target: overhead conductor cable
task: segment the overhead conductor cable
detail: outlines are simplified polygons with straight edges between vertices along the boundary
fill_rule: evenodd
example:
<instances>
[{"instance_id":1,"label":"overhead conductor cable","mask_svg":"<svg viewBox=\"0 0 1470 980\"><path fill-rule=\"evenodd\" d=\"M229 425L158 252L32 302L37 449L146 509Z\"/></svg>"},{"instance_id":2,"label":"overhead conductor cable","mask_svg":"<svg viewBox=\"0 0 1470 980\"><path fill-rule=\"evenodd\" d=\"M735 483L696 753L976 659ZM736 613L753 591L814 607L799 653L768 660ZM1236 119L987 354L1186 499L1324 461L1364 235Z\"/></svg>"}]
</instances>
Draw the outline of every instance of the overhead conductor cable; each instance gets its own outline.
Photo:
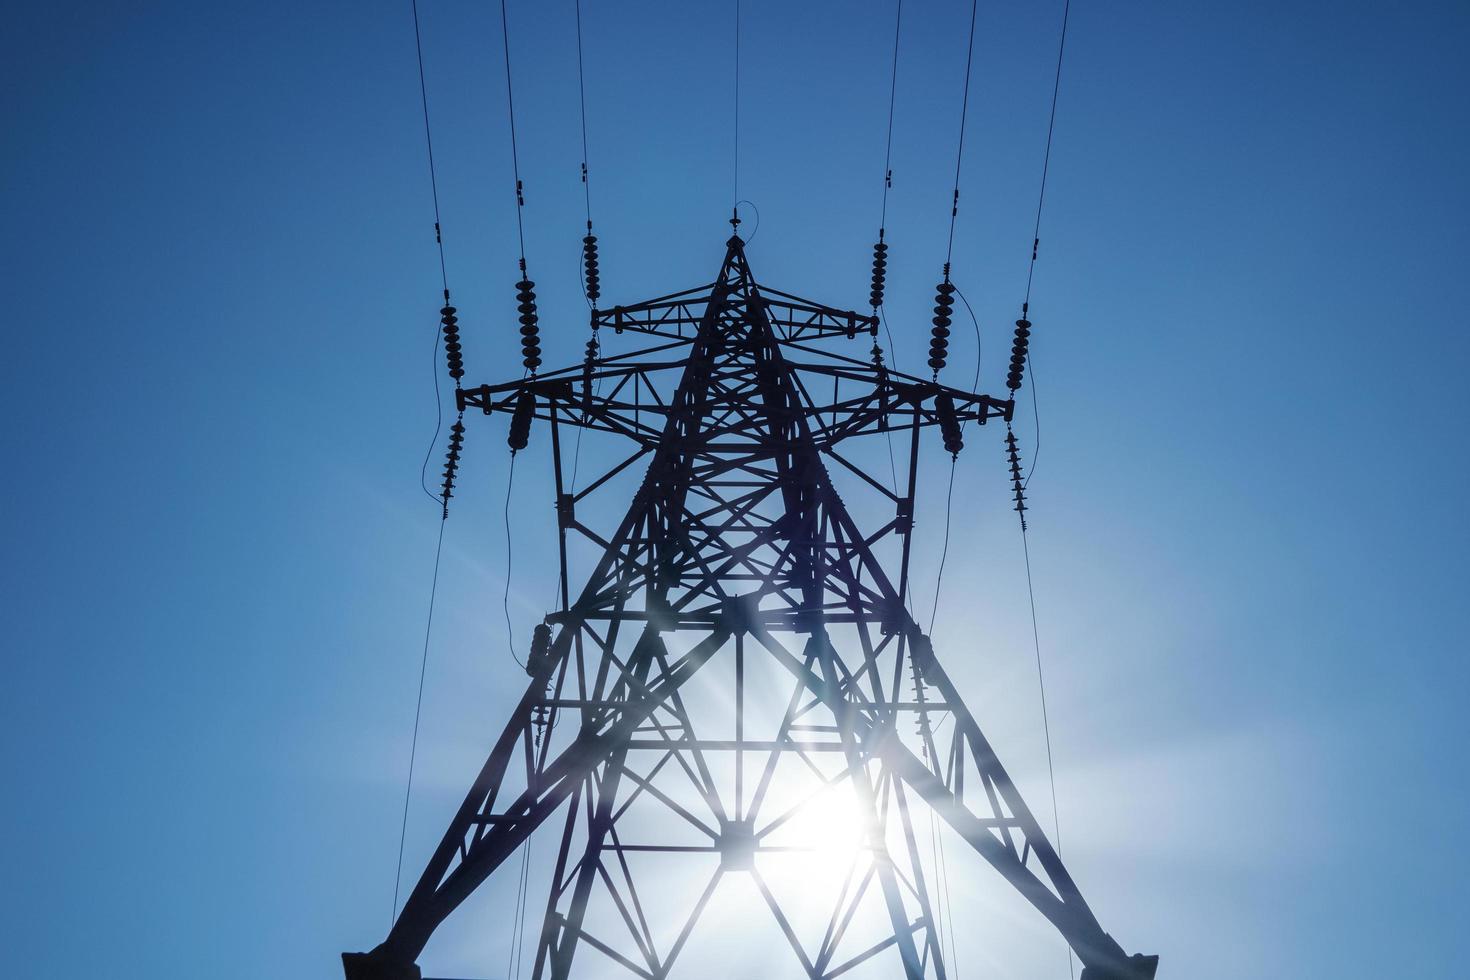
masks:
<instances>
[{"instance_id":1,"label":"overhead conductor cable","mask_svg":"<svg viewBox=\"0 0 1470 980\"><path fill-rule=\"evenodd\" d=\"M600 351L598 328L598 305L600 298L600 277L598 239L594 233L590 202L590 184L582 25L580 0L575 1L575 10L582 159L580 173L584 194L586 234L583 238L583 292L589 307L590 335L585 347L582 386L583 415L591 412L592 392L592 376ZM576 453L579 457L582 429L578 428Z\"/></svg>"},{"instance_id":2,"label":"overhead conductor cable","mask_svg":"<svg viewBox=\"0 0 1470 980\"><path fill-rule=\"evenodd\" d=\"M951 212L943 277L936 289L928 363L936 380L940 371L946 365L955 286L950 282L952 254L960 194L960 177L966 128L978 1L972 0L972 4L957 151Z\"/></svg>"},{"instance_id":3,"label":"overhead conductor cable","mask_svg":"<svg viewBox=\"0 0 1470 980\"><path fill-rule=\"evenodd\" d=\"M870 293L870 304L875 314L873 333L876 338L878 313L883 305L886 283L887 255L889 248L885 241L886 229L886 210L889 191L892 185L891 153L895 111L897 71L902 10L902 0L898 0L896 7L895 25L886 140L882 198L878 238L873 249L873 264ZM876 362L881 362L881 351L875 341L874 357Z\"/></svg>"},{"instance_id":4,"label":"overhead conductor cable","mask_svg":"<svg viewBox=\"0 0 1470 980\"><path fill-rule=\"evenodd\" d=\"M1065 0L1059 40L1043 162L1024 297L1014 336L1007 382L1013 401L1030 364L1029 343L1032 324L1029 318L1029 305L1039 251L1039 234L1047 185L1070 10L1070 0ZM1037 445L1033 447L1031 468L1022 476L1018 446L1009 420L1007 424L1007 455L1013 487L1014 507L1019 516L1033 633L1033 641L1045 741L1057 853L1062 849L1055 775L1038 624L1027 533L1025 491L1035 467L1036 451L1039 446L1039 423L1034 381L1032 387L1033 416L1037 426ZM1076 976L1071 946L1067 949L1069 973Z\"/></svg>"},{"instance_id":5,"label":"overhead conductor cable","mask_svg":"<svg viewBox=\"0 0 1470 980\"><path fill-rule=\"evenodd\" d=\"M516 284L523 362L525 370L534 377L541 363L541 353L535 283L527 277L523 215L525 203L523 182L520 177L508 29L508 20L505 0L501 0L502 32L505 63L506 87L513 169L515 185L518 240L520 249L519 266L521 277Z\"/></svg>"}]
</instances>

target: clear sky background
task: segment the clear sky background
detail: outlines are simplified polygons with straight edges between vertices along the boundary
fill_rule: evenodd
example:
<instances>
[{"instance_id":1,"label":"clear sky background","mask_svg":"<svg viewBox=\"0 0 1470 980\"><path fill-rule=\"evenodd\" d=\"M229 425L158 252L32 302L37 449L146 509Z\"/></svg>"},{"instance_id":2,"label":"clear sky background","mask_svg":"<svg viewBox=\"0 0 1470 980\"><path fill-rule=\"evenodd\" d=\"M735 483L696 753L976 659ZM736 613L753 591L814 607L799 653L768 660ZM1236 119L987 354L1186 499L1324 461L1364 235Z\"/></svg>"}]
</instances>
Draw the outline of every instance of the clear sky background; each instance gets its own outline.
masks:
<instances>
[{"instance_id":1,"label":"clear sky background","mask_svg":"<svg viewBox=\"0 0 1470 980\"><path fill-rule=\"evenodd\" d=\"M0 948L27 977L332 977L340 950L371 948L386 929L438 511L417 486L435 415L431 362L439 288L408 3L79 3L12 5L0 36L4 510ZM1031 537L1066 859L1107 929L1176 978L1459 976L1466 917L1466 487L1468 7L1464 4L1077 2L1073 14L1032 319L1041 440ZM740 193L761 211L749 257L763 282L840 306L863 305L881 188L892 4L746 0ZM630 301L710 280L720 259L731 195L731 4L585 1L592 186L608 301ZM413 878L523 682L504 648L504 421L473 419L461 495L448 527L405 874ZM513 374L514 207L497 9L486 3L422 2L448 262L474 382ZM983 323L985 389L1002 387L1005 340L1024 285L1060 4L981 3L954 272ZM1044 759L1018 530L1009 510L999 432L972 433L958 467L955 535L935 637L942 656L1038 813L1046 811ZM896 117L888 313L902 367L920 364L948 217L968 3L907 4ZM576 361L586 333L578 276L581 205L572 4L510 3L529 256L551 365ZM524 635L554 587L544 447L532 446L516 484L511 612ZM1059 941L1034 927L1007 968L981 938L995 925L976 896L959 949L966 976L1066 976ZM425 967L501 977L509 898L492 888L473 927L488 963L453 943ZM933 440L919 510L917 599L927 607L938 559L945 459ZM969 377L975 348L959 330L949 380ZM978 869L965 887L999 900L998 881ZM1028 402L1019 426L1029 458L1036 440Z\"/></svg>"}]
</instances>

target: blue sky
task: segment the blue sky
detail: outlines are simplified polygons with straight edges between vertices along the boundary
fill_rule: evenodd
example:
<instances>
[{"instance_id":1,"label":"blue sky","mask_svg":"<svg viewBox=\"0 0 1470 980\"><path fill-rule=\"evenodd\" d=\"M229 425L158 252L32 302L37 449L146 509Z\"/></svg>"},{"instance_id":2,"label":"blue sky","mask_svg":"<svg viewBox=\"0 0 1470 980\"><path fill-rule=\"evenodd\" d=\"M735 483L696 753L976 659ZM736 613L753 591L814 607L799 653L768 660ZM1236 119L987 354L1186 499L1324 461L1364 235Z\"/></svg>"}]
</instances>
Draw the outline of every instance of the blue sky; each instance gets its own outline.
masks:
<instances>
[{"instance_id":1,"label":"blue sky","mask_svg":"<svg viewBox=\"0 0 1470 980\"><path fill-rule=\"evenodd\" d=\"M439 286L408 4L55 4L11 10L3 37L3 180L5 552L3 926L7 959L32 977L328 977L340 950L371 947L386 928L437 512L416 484L435 416L430 358ZM1032 319L1041 437L1031 537L1067 861L1105 925L1129 948L1163 955L1163 977L1456 976L1466 911L1466 519L1467 85L1470 10L1460 4L1075 4ZM761 210L749 257L763 282L845 307L863 304L880 197L891 5L745 0L740 192ZM608 299L634 300L709 280L719 262L731 187L729 4L585 3L593 196ZM503 641L505 451L501 423L475 419L446 543L406 874L433 843L521 682ZM497 8L431 0L422 4L449 268L473 380L508 374L516 245ZM954 274L982 320L985 388L1002 386L1004 341L1023 289L1060 5L981 4ZM960 456L952 546L935 644L1035 807L1044 810L1044 762L1020 553L999 441L987 432ZM918 366L944 246L968 5L945 2L907 10L895 130L888 311L900 364ZM528 255L552 365L577 359L586 328L577 284L581 207L572 6L511 3ZM530 452L516 484L512 614L525 632L553 588L545 456ZM916 597L926 606L938 560L944 459L932 448L920 508ZM1056 942L1038 934L1038 952L1014 976L1065 975ZM491 917L481 939L495 977L506 940ZM960 332L951 373L967 376L976 352ZM959 950L983 974L987 949Z\"/></svg>"}]
</instances>

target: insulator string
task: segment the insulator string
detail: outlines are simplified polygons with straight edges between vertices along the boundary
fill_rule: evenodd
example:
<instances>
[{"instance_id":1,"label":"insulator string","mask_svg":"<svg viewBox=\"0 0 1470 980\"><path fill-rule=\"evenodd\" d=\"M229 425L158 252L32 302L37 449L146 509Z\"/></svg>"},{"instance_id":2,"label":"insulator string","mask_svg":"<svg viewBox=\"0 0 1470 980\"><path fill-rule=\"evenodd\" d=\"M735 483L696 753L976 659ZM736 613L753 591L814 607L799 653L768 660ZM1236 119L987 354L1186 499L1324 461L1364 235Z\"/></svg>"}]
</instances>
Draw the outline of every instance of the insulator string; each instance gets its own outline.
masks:
<instances>
[{"instance_id":1,"label":"insulator string","mask_svg":"<svg viewBox=\"0 0 1470 980\"><path fill-rule=\"evenodd\" d=\"M463 423L463 413L460 412L451 430L443 475L442 497L442 519L447 520L449 509L449 501L452 497L463 447L465 427Z\"/></svg>"},{"instance_id":2,"label":"insulator string","mask_svg":"<svg viewBox=\"0 0 1470 980\"><path fill-rule=\"evenodd\" d=\"M956 288L950 280L950 262L945 262L942 281L936 285L933 311L930 349L927 363L931 368L935 380L947 361L949 329L952 320L953 298Z\"/></svg>"}]
</instances>

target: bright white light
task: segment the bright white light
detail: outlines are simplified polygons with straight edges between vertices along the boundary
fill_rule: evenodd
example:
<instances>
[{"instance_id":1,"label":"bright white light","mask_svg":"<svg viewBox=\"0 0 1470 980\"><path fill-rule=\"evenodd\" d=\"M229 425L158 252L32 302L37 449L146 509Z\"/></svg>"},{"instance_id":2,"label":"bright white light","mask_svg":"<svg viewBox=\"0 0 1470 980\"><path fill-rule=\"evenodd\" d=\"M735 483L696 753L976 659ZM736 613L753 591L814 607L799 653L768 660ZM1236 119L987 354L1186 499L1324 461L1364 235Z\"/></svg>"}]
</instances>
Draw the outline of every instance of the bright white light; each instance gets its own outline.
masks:
<instances>
[{"instance_id":1,"label":"bright white light","mask_svg":"<svg viewBox=\"0 0 1470 980\"><path fill-rule=\"evenodd\" d=\"M807 799L790 819L762 839L758 868L775 889L787 886L786 900L794 899L791 889L804 899L828 907L856 867L865 866L867 848L870 844L867 822L851 785L844 780ZM801 796L786 797L794 804Z\"/></svg>"},{"instance_id":2,"label":"bright white light","mask_svg":"<svg viewBox=\"0 0 1470 980\"><path fill-rule=\"evenodd\" d=\"M792 846L807 848L827 862L838 862L844 873L853 856L867 841L866 823L851 785L845 782L827 788L804 805L782 830L781 839Z\"/></svg>"}]
</instances>

